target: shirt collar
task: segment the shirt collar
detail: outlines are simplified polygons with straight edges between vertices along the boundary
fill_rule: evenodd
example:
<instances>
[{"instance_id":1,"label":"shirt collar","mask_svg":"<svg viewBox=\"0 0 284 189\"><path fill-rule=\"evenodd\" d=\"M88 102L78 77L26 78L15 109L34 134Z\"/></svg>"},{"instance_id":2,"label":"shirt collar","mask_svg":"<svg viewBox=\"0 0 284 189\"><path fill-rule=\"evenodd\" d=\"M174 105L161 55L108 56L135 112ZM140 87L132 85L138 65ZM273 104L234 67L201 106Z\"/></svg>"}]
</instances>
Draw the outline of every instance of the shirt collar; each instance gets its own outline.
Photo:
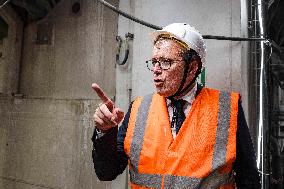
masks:
<instances>
[{"instance_id":1,"label":"shirt collar","mask_svg":"<svg viewBox=\"0 0 284 189\"><path fill-rule=\"evenodd\" d=\"M189 103L190 104L192 104L195 99L196 94L197 90L197 83L195 83L194 87L185 95L180 98L181 99L182 99ZM169 106L171 102L168 98L167 101L167 106Z\"/></svg>"}]
</instances>

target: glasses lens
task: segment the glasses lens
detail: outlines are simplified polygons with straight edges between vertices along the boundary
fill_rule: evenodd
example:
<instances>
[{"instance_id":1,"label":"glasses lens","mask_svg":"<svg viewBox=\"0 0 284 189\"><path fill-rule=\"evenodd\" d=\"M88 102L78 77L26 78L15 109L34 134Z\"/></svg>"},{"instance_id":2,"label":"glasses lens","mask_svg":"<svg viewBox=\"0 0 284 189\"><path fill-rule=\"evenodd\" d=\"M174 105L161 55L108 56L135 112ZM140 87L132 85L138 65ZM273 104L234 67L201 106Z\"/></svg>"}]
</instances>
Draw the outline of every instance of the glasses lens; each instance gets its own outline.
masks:
<instances>
[{"instance_id":1,"label":"glasses lens","mask_svg":"<svg viewBox=\"0 0 284 189\"><path fill-rule=\"evenodd\" d=\"M164 70L166 70L170 68L171 66L171 61L169 60L164 60L160 62L161 68Z\"/></svg>"}]
</instances>

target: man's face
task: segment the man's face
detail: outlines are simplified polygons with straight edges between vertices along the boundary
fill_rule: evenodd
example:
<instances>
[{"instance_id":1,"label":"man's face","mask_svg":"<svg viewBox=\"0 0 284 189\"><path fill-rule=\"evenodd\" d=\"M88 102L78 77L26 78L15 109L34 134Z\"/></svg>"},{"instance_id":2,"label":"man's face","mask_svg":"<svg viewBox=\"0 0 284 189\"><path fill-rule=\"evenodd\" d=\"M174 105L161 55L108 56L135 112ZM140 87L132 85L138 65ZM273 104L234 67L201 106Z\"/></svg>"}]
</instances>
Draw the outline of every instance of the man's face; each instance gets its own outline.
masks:
<instances>
[{"instance_id":1,"label":"man's face","mask_svg":"<svg viewBox=\"0 0 284 189\"><path fill-rule=\"evenodd\" d=\"M161 60L168 60L172 61L172 63L171 67L167 70L162 70L157 64L154 68L153 72L154 84L156 88L157 93L163 96L167 97L173 95L178 89L182 80L184 71L184 65L185 63L181 56L182 52L182 50L180 46L175 41L171 40L158 40L154 46L153 51L152 60L160 61Z\"/></svg>"}]
</instances>

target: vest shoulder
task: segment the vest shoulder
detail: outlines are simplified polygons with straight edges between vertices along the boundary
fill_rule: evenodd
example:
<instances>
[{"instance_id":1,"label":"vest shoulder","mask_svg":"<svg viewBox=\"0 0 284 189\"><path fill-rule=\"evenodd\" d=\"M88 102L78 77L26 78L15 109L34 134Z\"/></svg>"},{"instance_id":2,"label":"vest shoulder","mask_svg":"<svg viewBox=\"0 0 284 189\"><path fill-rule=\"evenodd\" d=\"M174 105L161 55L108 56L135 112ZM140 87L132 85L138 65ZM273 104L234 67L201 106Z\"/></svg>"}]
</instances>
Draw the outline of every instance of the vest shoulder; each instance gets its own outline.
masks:
<instances>
[{"instance_id":1,"label":"vest shoulder","mask_svg":"<svg viewBox=\"0 0 284 189\"><path fill-rule=\"evenodd\" d=\"M135 97L136 98L132 101L134 102L141 101L142 98L143 100L143 96L139 96Z\"/></svg>"},{"instance_id":2,"label":"vest shoulder","mask_svg":"<svg viewBox=\"0 0 284 189\"><path fill-rule=\"evenodd\" d=\"M238 92L232 91L219 90L211 88L204 87L200 90L203 90L207 92L217 93L215 92L220 93L220 92L227 93L233 95L240 95Z\"/></svg>"},{"instance_id":3,"label":"vest shoulder","mask_svg":"<svg viewBox=\"0 0 284 189\"><path fill-rule=\"evenodd\" d=\"M153 97L151 96L156 95L158 94L149 93L151 94L147 94L143 96L137 96L133 101L133 102L137 101L135 102L140 101L146 98Z\"/></svg>"}]
</instances>

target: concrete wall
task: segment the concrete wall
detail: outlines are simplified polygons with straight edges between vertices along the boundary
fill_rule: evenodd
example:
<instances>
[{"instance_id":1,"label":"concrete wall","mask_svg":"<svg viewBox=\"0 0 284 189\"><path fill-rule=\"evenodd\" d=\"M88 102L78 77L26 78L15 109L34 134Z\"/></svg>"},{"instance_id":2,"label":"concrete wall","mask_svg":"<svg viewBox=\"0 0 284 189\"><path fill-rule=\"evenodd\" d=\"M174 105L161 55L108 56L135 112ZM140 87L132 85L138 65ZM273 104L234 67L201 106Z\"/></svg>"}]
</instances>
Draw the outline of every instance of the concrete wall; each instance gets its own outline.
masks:
<instances>
[{"instance_id":1,"label":"concrete wall","mask_svg":"<svg viewBox=\"0 0 284 189\"><path fill-rule=\"evenodd\" d=\"M0 94L9 94L16 93L18 89L19 71L20 61L21 57L22 39L23 24L20 17L8 5L0 9L0 15L6 22L9 26L8 33L8 37L4 38L3 43L1 49L2 56L0 58Z\"/></svg>"},{"instance_id":2,"label":"concrete wall","mask_svg":"<svg viewBox=\"0 0 284 189\"><path fill-rule=\"evenodd\" d=\"M115 37L117 33L117 15L94 0L81 0L81 11L76 16L71 11L72 0L62 0L48 16L39 22L29 24L24 30L24 38L19 87L18 93L15 98L7 94L0 95L0 189L40 189L44 188L69 189L112 188L118 189L124 187L125 182L121 184L114 182L100 182L95 175L91 154L92 147L91 138L94 129L91 119L94 110L100 101L91 88L91 82L98 82L110 97L115 97ZM49 44L41 45L37 44L37 32L38 24L47 24L51 26L52 38ZM117 0L113 0L109 2L118 5ZM12 43L6 50L10 50L14 47ZM11 66L8 71L14 71L15 67ZM15 56L14 52L9 56Z\"/></svg>"},{"instance_id":3,"label":"concrete wall","mask_svg":"<svg viewBox=\"0 0 284 189\"><path fill-rule=\"evenodd\" d=\"M248 109L249 97L249 92L248 88L249 82L248 83L249 73L249 67L250 69L249 60L249 42L243 41L245 42L241 42L242 49L241 50L241 75L243 79L241 80L242 102L244 106L245 116L247 117L247 121L249 125L248 113L249 107ZM248 37L248 2L245 0L241 0L241 37Z\"/></svg>"}]
</instances>

